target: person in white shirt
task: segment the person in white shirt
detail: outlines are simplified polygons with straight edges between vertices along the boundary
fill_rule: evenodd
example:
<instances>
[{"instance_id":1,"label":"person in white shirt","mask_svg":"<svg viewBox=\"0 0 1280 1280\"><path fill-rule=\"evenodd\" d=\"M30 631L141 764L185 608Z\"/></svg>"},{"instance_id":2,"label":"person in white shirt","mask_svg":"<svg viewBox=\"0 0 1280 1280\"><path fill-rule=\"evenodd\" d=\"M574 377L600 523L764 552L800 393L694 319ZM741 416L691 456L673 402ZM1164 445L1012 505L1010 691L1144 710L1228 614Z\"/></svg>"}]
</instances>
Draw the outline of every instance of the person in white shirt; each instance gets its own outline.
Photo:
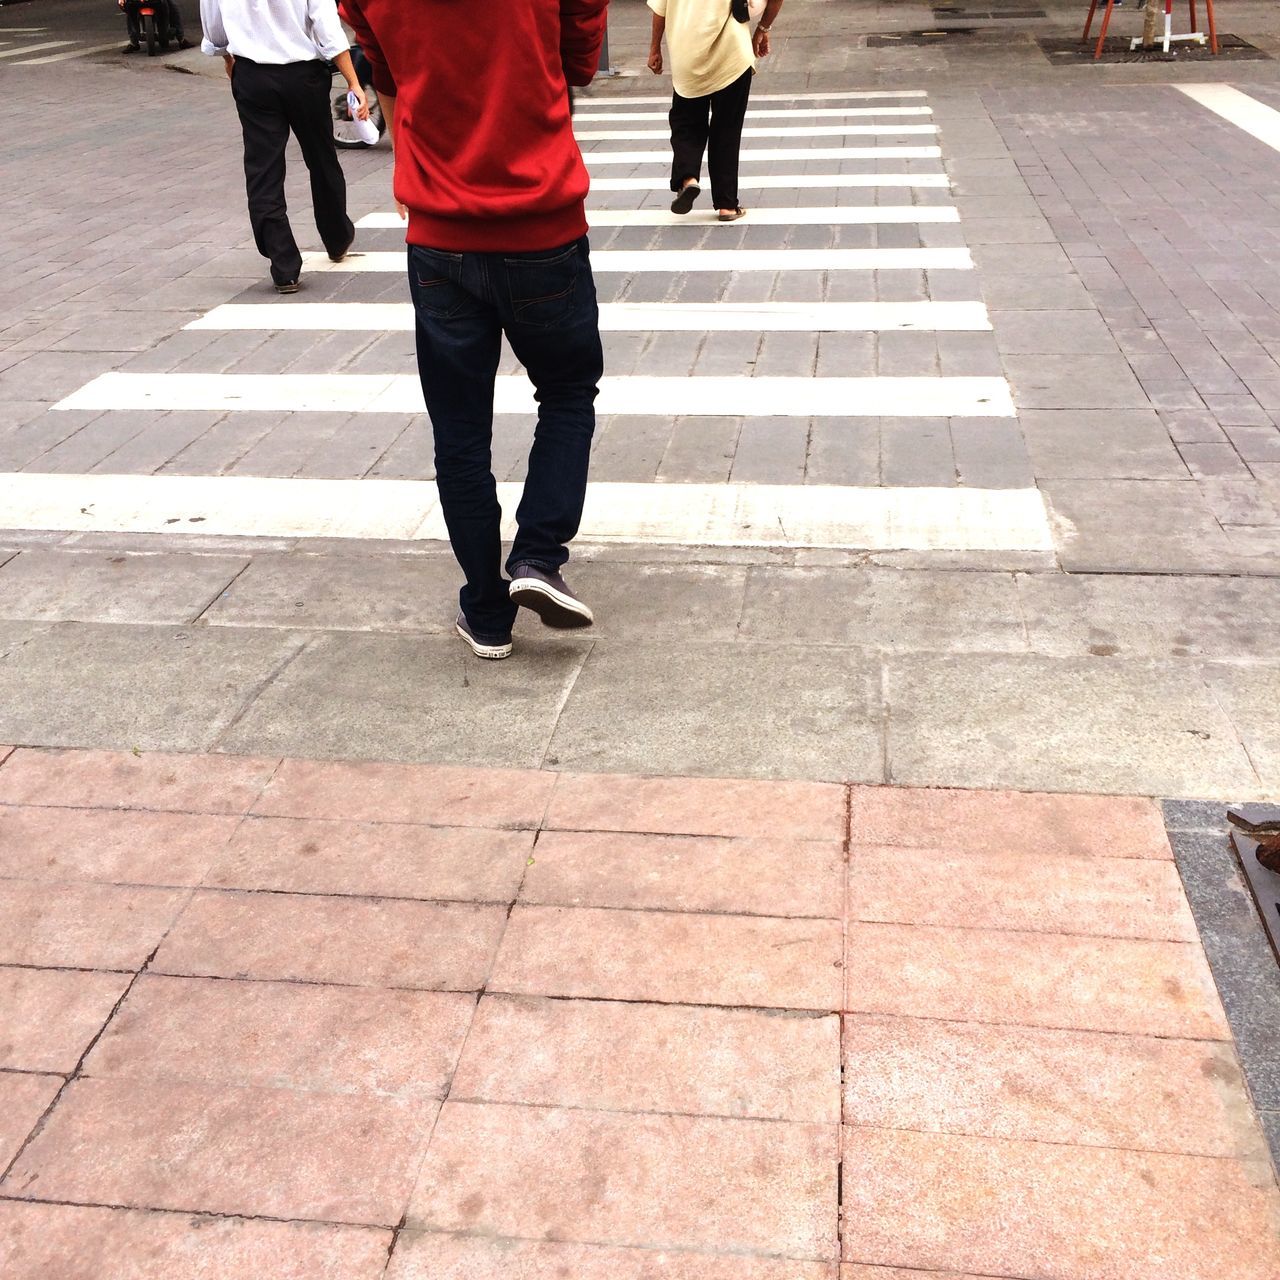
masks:
<instances>
[{"instance_id":1,"label":"person in white shirt","mask_svg":"<svg viewBox=\"0 0 1280 1280\"><path fill-rule=\"evenodd\" d=\"M272 279L279 293L297 292L302 260L288 219L284 189L285 149L291 129L297 139L309 172L316 227L331 260L342 261L354 240L355 228L347 213L345 180L334 143L330 105L331 72L326 62L333 61L359 100L358 115L367 120L368 106L352 62L349 43L337 14L336 0L201 0L202 52L223 57L242 127L247 197L251 225L259 252L270 261Z\"/></svg>"},{"instance_id":2,"label":"person in white shirt","mask_svg":"<svg viewBox=\"0 0 1280 1280\"><path fill-rule=\"evenodd\" d=\"M664 70L662 47L664 35L670 55L673 96L669 117L673 154L671 211L687 215L700 193L699 176L705 152L714 202L720 221L733 221L746 215L737 195L741 137L757 58L770 54L769 30L784 0L766 0L754 36L749 32L747 0L647 0L652 13L652 32L648 66L655 75Z\"/></svg>"}]
</instances>

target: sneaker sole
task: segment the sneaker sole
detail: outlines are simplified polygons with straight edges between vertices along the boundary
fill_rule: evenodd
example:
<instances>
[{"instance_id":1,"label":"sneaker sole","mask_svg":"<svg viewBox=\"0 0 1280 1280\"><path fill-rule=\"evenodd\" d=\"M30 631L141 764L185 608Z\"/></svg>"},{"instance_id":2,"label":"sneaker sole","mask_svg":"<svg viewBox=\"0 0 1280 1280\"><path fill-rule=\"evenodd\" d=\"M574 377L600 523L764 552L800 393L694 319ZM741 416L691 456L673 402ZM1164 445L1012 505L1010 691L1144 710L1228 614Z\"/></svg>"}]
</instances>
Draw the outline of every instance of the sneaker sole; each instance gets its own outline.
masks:
<instances>
[{"instance_id":1,"label":"sneaker sole","mask_svg":"<svg viewBox=\"0 0 1280 1280\"><path fill-rule=\"evenodd\" d=\"M455 629L457 633L467 644L477 657L488 660L499 660L507 658L512 652L513 645L509 642L504 645L490 645L482 643L469 634L460 626L455 623Z\"/></svg>"},{"instance_id":2,"label":"sneaker sole","mask_svg":"<svg viewBox=\"0 0 1280 1280\"><path fill-rule=\"evenodd\" d=\"M594 618L588 606L565 596L546 584L536 580L522 579L511 585L509 593L512 600L518 605L535 612L546 626L558 629L575 629L592 625Z\"/></svg>"}]
</instances>

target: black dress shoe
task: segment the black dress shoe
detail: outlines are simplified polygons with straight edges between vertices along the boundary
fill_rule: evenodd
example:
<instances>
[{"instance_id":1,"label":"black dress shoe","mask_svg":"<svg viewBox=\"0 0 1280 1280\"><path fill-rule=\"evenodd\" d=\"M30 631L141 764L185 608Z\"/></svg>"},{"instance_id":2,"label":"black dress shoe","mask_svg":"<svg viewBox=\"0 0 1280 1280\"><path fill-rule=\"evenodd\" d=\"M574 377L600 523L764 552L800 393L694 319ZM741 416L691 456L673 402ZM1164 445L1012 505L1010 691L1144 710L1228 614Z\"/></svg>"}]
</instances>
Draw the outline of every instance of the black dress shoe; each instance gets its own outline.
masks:
<instances>
[{"instance_id":1,"label":"black dress shoe","mask_svg":"<svg viewBox=\"0 0 1280 1280\"><path fill-rule=\"evenodd\" d=\"M299 280L296 278L290 281L280 282L275 282L275 289L280 294L292 294L298 292L300 287Z\"/></svg>"}]
</instances>

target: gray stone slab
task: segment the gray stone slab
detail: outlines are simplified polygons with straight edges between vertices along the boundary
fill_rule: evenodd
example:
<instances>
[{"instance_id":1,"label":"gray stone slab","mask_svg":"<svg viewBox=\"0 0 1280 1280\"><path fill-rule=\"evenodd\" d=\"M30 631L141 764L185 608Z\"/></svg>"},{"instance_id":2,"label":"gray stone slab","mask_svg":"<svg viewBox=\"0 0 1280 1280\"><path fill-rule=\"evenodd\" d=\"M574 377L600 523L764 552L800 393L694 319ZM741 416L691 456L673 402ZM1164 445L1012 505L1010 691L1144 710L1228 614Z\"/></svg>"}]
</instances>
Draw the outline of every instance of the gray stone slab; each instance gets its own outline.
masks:
<instances>
[{"instance_id":1,"label":"gray stone slab","mask_svg":"<svg viewBox=\"0 0 1280 1280\"><path fill-rule=\"evenodd\" d=\"M652 774L806 778L875 781L882 777L878 666L875 662L848 651L746 643L689 645L675 655L669 645L644 645L602 641L596 645L561 715L546 762L552 767Z\"/></svg>"},{"instance_id":2,"label":"gray stone slab","mask_svg":"<svg viewBox=\"0 0 1280 1280\"><path fill-rule=\"evenodd\" d=\"M1257 788L1255 774L1228 718L1199 679L1190 679L1184 666L1112 659L1061 659L1036 656L955 655L945 663L926 655L887 658L889 782L918 785L1158 795L1251 795Z\"/></svg>"},{"instance_id":3,"label":"gray stone slab","mask_svg":"<svg viewBox=\"0 0 1280 1280\"><path fill-rule=\"evenodd\" d=\"M211 625L389 632L451 632L456 614L461 574L451 555L406 555L371 552L354 555L313 554L305 549L289 553L259 555L209 608L203 620Z\"/></svg>"},{"instance_id":4,"label":"gray stone slab","mask_svg":"<svg viewBox=\"0 0 1280 1280\"><path fill-rule=\"evenodd\" d=\"M963 486L980 488L1030 488L1035 486L1035 479L1022 434L1015 419L951 419L950 430L957 474Z\"/></svg>"},{"instance_id":5,"label":"gray stone slab","mask_svg":"<svg viewBox=\"0 0 1280 1280\"><path fill-rule=\"evenodd\" d=\"M182 624L192 622L246 565L244 558L176 553L157 555L33 548L25 551L0 569L0 617L15 619L117 623Z\"/></svg>"},{"instance_id":6,"label":"gray stone slab","mask_svg":"<svg viewBox=\"0 0 1280 1280\"><path fill-rule=\"evenodd\" d=\"M1147 408L1150 400L1124 357L1118 353L1113 356L1101 355L1007 355L1004 361L1016 403L1020 409L1092 409Z\"/></svg>"},{"instance_id":7,"label":"gray stone slab","mask_svg":"<svg viewBox=\"0 0 1280 1280\"><path fill-rule=\"evenodd\" d=\"M1229 438L1212 413L1206 409L1160 410L1159 416L1171 439L1178 443L1220 443Z\"/></svg>"},{"instance_id":8,"label":"gray stone slab","mask_svg":"<svg viewBox=\"0 0 1280 1280\"><path fill-rule=\"evenodd\" d=\"M830 485L876 486L880 481L880 440L878 419L836 419L812 419L809 429L809 444L805 478L807 483Z\"/></svg>"},{"instance_id":9,"label":"gray stone slab","mask_svg":"<svg viewBox=\"0 0 1280 1280\"><path fill-rule=\"evenodd\" d=\"M235 753L531 767L541 765L559 710L591 646L590 640L554 634L523 619L517 630L515 654L498 663L475 658L458 637L333 634L317 637L284 673L260 694L236 726L219 741L218 749Z\"/></svg>"},{"instance_id":10,"label":"gray stone slab","mask_svg":"<svg viewBox=\"0 0 1280 1280\"><path fill-rule=\"evenodd\" d=\"M998 311L990 314L999 351L1007 354L1114 354L1118 348L1116 342L1100 315L1090 310L1042 310Z\"/></svg>"},{"instance_id":11,"label":"gray stone slab","mask_svg":"<svg viewBox=\"0 0 1280 1280\"><path fill-rule=\"evenodd\" d=\"M654 640L666 637L684 642L729 641L737 634L748 570L741 565L617 563L606 554L589 561L574 560L567 571L575 591L592 606L596 621L590 632L593 639L626 640Z\"/></svg>"},{"instance_id":12,"label":"gray stone slab","mask_svg":"<svg viewBox=\"0 0 1280 1280\"><path fill-rule=\"evenodd\" d=\"M1257 662L1280 662L1280 580L1190 576L1039 574L1018 577L1018 592L1032 652L1054 656L1094 656L1166 660L1183 658Z\"/></svg>"},{"instance_id":13,"label":"gray stone slab","mask_svg":"<svg viewBox=\"0 0 1280 1280\"><path fill-rule=\"evenodd\" d=\"M4 659L15 653L38 636L48 630L48 626L32 623L8 621L0 621L0 659Z\"/></svg>"},{"instance_id":14,"label":"gray stone slab","mask_svg":"<svg viewBox=\"0 0 1280 1280\"><path fill-rule=\"evenodd\" d=\"M807 461L809 430L807 420L791 418L749 418L744 420L735 448L730 479L736 483L798 484L803 481Z\"/></svg>"},{"instance_id":15,"label":"gray stone slab","mask_svg":"<svg viewBox=\"0 0 1280 1280\"><path fill-rule=\"evenodd\" d=\"M928 486L951 487L957 483L956 463L951 443L950 425L948 419L932 418L906 419L881 419L880 427L881 449L881 480L887 486Z\"/></svg>"},{"instance_id":16,"label":"gray stone slab","mask_svg":"<svg viewBox=\"0 0 1280 1280\"><path fill-rule=\"evenodd\" d=\"M1057 276L1042 278L1035 275L1003 275L984 271L979 278L982 294L991 310L1081 309L1094 310L1094 304L1087 289L1077 277Z\"/></svg>"},{"instance_id":17,"label":"gray stone slab","mask_svg":"<svg viewBox=\"0 0 1280 1280\"><path fill-rule=\"evenodd\" d=\"M994 217L969 217L964 220L965 237L971 246L1042 244L1057 244L1057 238L1048 222L1041 216L1016 216L1011 213L1006 216Z\"/></svg>"},{"instance_id":18,"label":"gray stone slab","mask_svg":"<svg viewBox=\"0 0 1280 1280\"><path fill-rule=\"evenodd\" d=\"M1038 478L1172 480L1187 480L1188 472L1159 417L1151 410L1025 410L1018 416L1034 472Z\"/></svg>"},{"instance_id":19,"label":"gray stone slab","mask_svg":"<svg viewBox=\"0 0 1280 1280\"><path fill-rule=\"evenodd\" d=\"M1170 841L1185 890L1217 985L1255 1105L1264 1110L1280 1109L1280 971L1225 831L1172 831Z\"/></svg>"},{"instance_id":20,"label":"gray stone slab","mask_svg":"<svg viewBox=\"0 0 1280 1280\"><path fill-rule=\"evenodd\" d=\"M1263 665L1211 664L1204 667L1204 677L1220 703L1235 725L1264 788L1271 794L1280 793L1280 664ZM1266 625L1265 619L1259 619L1259 625Z\"/></svg>"},{"instance_id":21,"label":"gray stone slab","mask_svg":"<svg viewBox=\"0 0 1280 1280\"><path fill-rule=\"evenodd\" d=\"M1061 247L1056 244L979 244L972 247L972 255L976 266L984 279L1001 276L1030 276L1038 278L1073 277L1074 271L1071 261Z\"/></svg>"},{"instance_id":22,"label":"gray stone slab","mask_svg":"<svg viewBox=\"0 0 1280 1280\"><path fill-rule=\"evenodd\" d=\"M888 651L1021 653L1027 646L1012 574L905 571L871 568L819 568L799 569L753 568L748 579L740 636L753 641L851 646Z\"/></svg>"},{"instance_id":23,"label":"gray stone slab","mask_svg":"<svg viewBox=\"0 0 1280 1280\"><path fill-rule=\"evenodd\" d=\"M288 632L64 623L52 627L0 662L0 741L38 746L188 751L209 749L256 691L297 652L301 639Z\"/></svg>"},{"instance_id":24,"label":"gray stone slab","mask_svg":"<svg viewBox=\"0 0 1280 1280\"><path fill-rule=\"evenodd\" d=\"M1241 570L1243 562L1226 537L1194 481L1054 479L1040 482L1053 511L1055 542L1063 567L1072 572L1222 573Z\"/></svg>"},{"instance_id":25,"label":"gray stone slab","mask_svg":"<svg viewBox=\"0 0 1280 1280\"><path fill-rule=\"evenodd\" d=\"M1264 1136L1269 1146L1273 1168L1280 1178L1280 1110L1273 1111L1263 1110L1258 1113Z\"/></svg>"},{"instance_id":26,"label":"gray stone slab","mask_svg":"<svg viewBox=\"0 0 1280 1280\"><path fill-rule=\"evenodd\" d=\"M1225 835L1227 828L1227 806L1226 802L1185 799L1164 799L1161 805L1166 829L1171 832L1207 831Z\"/></svg>"},{"instance_id":27,"label":"gray stone slab","mask_svg":"<svg viewBox=\"0 0 1280 1280\"><path fill-rule=\"evenodd\" d=\"M656 476L660 481L680 483L725 483L729 478L742 421L736 418L684 417L675 420Z\"/></svg>"}]
</instances>

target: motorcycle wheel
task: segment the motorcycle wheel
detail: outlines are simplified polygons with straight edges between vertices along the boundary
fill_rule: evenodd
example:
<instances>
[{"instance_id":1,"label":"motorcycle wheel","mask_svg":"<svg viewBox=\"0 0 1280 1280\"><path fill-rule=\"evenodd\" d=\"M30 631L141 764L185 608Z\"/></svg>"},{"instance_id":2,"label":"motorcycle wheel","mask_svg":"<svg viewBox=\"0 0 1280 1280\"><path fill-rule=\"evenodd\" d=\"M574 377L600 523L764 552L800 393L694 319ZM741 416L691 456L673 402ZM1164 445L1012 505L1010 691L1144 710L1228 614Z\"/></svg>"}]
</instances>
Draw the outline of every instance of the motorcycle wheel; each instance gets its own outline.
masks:
<instances>
[{"instance_id":1,"label":"motorcycle wheel","mask_svg":"<svg viewBox=\"0 0 1280 1280\"><path fill-rule=\"evenodd\" d=\"M157 50L158 42L158 33L155 15L148 15L145 20L146 25L145 29L147 52L149 57L154 56Z\"/></svg>"}]
</instances>

